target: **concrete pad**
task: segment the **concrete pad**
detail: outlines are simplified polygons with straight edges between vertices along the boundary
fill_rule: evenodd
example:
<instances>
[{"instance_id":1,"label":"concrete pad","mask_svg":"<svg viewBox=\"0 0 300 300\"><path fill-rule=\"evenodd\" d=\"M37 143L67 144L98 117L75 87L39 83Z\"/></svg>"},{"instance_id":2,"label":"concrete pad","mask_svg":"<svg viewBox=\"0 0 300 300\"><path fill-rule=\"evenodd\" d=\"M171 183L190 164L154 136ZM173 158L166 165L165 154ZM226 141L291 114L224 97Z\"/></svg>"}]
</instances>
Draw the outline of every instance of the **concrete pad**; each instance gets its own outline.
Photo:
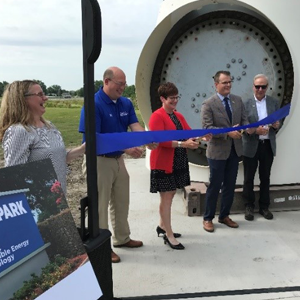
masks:
<instances>
[{"instance_id":1,"label":"concrete pad","mask_svg":"<svg viewBox=\"0 0 300 300\"><path fill-rule=\"evenodd\" d=\"M162 237L158 238L155 230L159 219L158 211L159 195L149 193L150 178L149 171L145 166L145 159L127 159L126 164L131 180L131 199L129 220L133 239L139 239L144 242L144 246L138 249L118 248L113 249L121 258L121 262L113 265L113 271L114 293L115 297L137 297L163 295L169 295L168 299L191 298L232 300L243 299L300 299L300 211L294 211L274 212L274 220L269 221L257 214L252 222L246 221L243 214L232 215L232 219L238 222L240 227L236 229L229 228L222 224L217 223L217 219L214 220L215 232L210 234L202 229L202 217L197 216L191 217L187 216L182 191L177 191L172 208L172 223L174 231L182 233L180 241L187 248L181 251L173 250L168 246L164 245ZM204 298L204 292L217 292L219 291L238 291L237 294L212 294ZM271 290L275 288L286 288L296 287L291 292L283 289ZM256 293L259 289L266 289L265 293ZM248 294L243 295L243 290L249 290ZM165 297L153 297L160 300Z\"/></svg>"}]
</instances>

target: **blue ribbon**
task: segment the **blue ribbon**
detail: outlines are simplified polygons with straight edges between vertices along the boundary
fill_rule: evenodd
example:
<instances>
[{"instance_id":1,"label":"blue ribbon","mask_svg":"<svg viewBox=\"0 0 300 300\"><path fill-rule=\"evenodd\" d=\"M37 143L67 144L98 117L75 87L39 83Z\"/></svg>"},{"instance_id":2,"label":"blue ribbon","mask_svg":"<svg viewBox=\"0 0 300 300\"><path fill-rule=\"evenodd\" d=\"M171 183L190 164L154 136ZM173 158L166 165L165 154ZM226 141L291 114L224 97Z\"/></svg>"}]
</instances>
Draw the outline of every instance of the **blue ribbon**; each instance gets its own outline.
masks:
<instances>
[{"instance_id":1,"label":"blue ribbon","mask_svg":"<svg viewBox=\"0 0 300 300\"><path fill-rule=\"evenodd\" d=\"M154 142L164 142L174 140L186 139L196 137L200 137L210 133L215 134L227 133L233 131L256 127L263 125L272 124L279 120L283 119L289 114L290 108L290 104L288 104L262 120L254 123L242 126L226 128L212 129L204 129L182 130L173 130L151 131L133 132L111 133L105 133L101 134L97 133L97 138L96 142L97 146L97 155L99 155L117 151L121 151L128 148L135 147L147 144Z\"/></svg>"}]
</instances>

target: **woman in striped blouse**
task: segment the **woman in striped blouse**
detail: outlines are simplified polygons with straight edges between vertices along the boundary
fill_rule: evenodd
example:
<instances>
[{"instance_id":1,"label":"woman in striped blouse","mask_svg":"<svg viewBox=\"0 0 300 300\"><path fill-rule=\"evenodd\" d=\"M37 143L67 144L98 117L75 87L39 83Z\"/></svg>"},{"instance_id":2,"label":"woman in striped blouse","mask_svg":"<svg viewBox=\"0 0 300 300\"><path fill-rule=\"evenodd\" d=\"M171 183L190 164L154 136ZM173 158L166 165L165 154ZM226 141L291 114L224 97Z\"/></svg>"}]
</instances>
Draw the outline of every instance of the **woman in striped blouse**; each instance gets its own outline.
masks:
<instances>
[{"instance_id":1,"label":"woman in striped blouse","mask_svg":"<svg viewBox=\"0 0 300 300\"><path fill-rule=\"evenodd\" d=\"M85 153L85 144L66 152L64 143L61 134L53 124L42 117L45 112L45 104L48 99L41 87L37 82L30 80L24 80L22 81L15 81L7 86L3 95L0 111L0 141L4 150L5 167L50 158L59 181L64 192L66 193L66 183L67 163Z\"/></svg>"}]
</instances>

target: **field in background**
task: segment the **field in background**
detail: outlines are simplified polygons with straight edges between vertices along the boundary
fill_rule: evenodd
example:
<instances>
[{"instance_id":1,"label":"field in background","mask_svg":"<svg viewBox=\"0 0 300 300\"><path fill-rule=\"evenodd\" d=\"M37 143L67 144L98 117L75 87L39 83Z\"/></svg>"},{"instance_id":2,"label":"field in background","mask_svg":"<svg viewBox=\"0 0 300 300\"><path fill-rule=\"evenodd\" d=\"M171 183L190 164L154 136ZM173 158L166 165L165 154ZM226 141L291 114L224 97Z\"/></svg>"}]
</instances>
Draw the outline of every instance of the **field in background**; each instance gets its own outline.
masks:
<instances>
[{"instance_id":1,"label":"field in background","mask_svg":"<svg viewBox=\"0 0 300 300\"><path fill-rule=\"evenodd\" d=\"M82 136L78 131L79 120L80 116L81 108L83 105L83 99L77 99L63 100L59 99L55 100L51 99L52 100L48 100L44 117L55 125L62 134L66 148L76 146L81 144ZM139 110L136 111L137 116L141 125L144 126ZM3 151L1 146L0 149L0 159L4 158L3 157Z\"/></svg>"},{"instance_id":2,"label":"field in background","mask_svg":"<svg viewBox=\"0 0 300 300\"><path fill-rule=\"evenodd\" d=\"M61 133L63 137L64 142L67 148L75 146L80 145L82 139L82 135L78 131L79 121L81 109L83 105L83 99L72 99L68 100L58 99L52 99L47 101L46 108L46 112L44 115L45 119L51 121L58 129Z\"/></svg>"},{"instance_id":3,"label":"field in background","mask_svg":"<svg viewBox=\"0 0 300 300\"><path fill-rule=\"evenodd\" d=\"M45 118L53 123L59 130L62 134L66 147L70 147L78 145L81 143L82 135L78 132L78 128L81 109L83 105L83 100L79 100L48 100L46 109ZM137 117L141 125L144 126L139 110L136 110Z\"/></svg>"},{"instance_id":4,"label":"field in background","mask_svg":"<svg viewBox=\"0 0 300 300\"><path fill-rule=\"evenodd\" d=\"M79 120L80 116L81 108L71 108L51 107L47 107L46 112L44 116L45 118L53 123L61 133L66 147L70 147L80 145L82 139L82 135L78 131Z\"/></svg>"}]
</instances>

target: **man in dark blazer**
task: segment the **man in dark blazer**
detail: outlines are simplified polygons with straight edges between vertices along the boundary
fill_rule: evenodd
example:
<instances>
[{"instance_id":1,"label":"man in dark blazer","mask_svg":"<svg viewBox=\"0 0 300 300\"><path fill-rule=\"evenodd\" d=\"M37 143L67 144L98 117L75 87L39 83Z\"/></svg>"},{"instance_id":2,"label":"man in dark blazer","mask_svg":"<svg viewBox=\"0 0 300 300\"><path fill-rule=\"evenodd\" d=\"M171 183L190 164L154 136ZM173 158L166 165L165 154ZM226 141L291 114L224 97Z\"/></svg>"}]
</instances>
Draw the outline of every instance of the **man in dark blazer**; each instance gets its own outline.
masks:
<instances>
[{"instance_id":1,"label":"man in dark blazer","mask_svg":"<svg viewBox=\"0 0 300 300\"><path fill-rule=\"evenodd\" d=\"M269 211L270 199L269 190L271 169L274 157L276 154L276 133L282 124L278 121L268 126L259 126L253 134L245 133L243 136L243 154L244 174L243 197L245 205L245 219L251 222L254 218L253 209L254 209L255 197L253 189L254 187L254 179L257 168L259 164L260 193L259 191L259 213L268 220L273 219L273 214ZM266 92L268 87L268 77L262 74L259 74L254 77L253 84L253 97L245 101L245 107L249 123L257 122L273 113L280 108L279 101L269 96L266 96Z\"/></svg>"},{"instance_id":2,"label":"man in dark blazer","mask_svg":"<svg viewBox=\"0 0 300 300\"><path fill-rule=\"evenodd\" d=\"M206 198L206 205L205 212L203 216L203 228L209 232L214 232L214 226L212 221L215 216L217 201L220 189L222 190L220 212L218 222L233 228L237 228L238 224L229 218L230 210L233 202L235 185L238 169L239 158L242 154L242 134L236 130L225 134L214 135L208 144L206 153L210 169L210 183L207 189ZM218 71L214 77L214 82L217 93L203 102L201 111L202 123L202 128L207 129L226 128L236 126L249 124L241 97L230 94L232 82L230 72L226 71Z\"/></svg>"}]
</instances>

